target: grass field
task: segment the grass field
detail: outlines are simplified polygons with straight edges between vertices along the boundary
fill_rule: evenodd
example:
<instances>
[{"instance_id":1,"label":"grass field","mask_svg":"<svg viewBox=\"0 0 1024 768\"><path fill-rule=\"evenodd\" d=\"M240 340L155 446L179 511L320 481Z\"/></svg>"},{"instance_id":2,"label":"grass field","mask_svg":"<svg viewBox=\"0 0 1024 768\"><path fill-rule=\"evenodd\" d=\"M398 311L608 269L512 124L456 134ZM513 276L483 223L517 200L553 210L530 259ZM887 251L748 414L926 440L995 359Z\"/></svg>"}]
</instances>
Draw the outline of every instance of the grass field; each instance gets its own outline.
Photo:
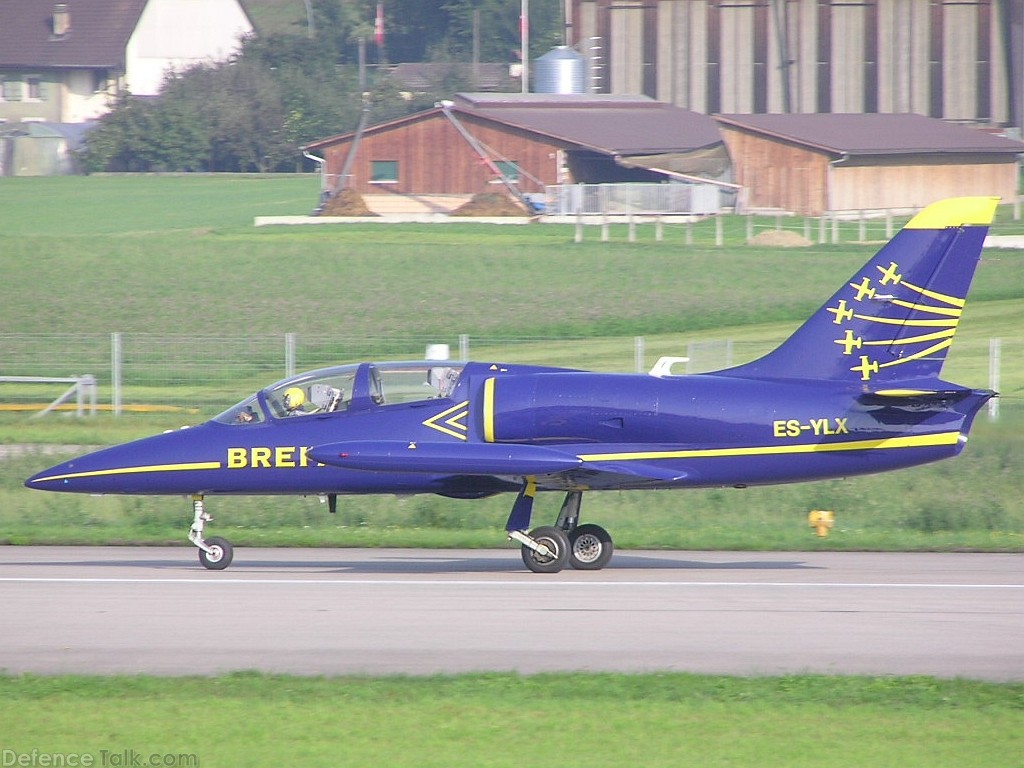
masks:
<instances>
[{"instance_id":1,"label":"grass field","mask_svg":"<svg viewBox=\"0 0 1024 768\"><path fill-rule=\"evenodd\" d=\"M128 754L174 766L347 766L431 767L470 766L718 766L807 767L892 766L910 768L1017 767L1024 750L1024 685L910 678L841 678L814 676L739 679L678 674L635 675L470 675L447 678L303 679L242 674L210 679L100 678L0 678L1 746L12 755L91 755L97 765Z\"/></svg>"},{"instance_id":2,"label":"grass field","mask_svg":"<svg viewBox=\"0 0 1024 768\"><path fill-rule=\"evenodd\" d=\"M15 336L37 332L155 333L181 336L198 351L203 338L292 331L342 339L472 334L474 357L613 370L631 369L633 335L645 335L649 358L682 352L686 341L728 337L748 360L777 343L877 249L877 244L758 250L745 245L746 220L726 221L726 247L715 248L713 224L697 224L692 248L683 246L683 231L669 228L662 244L642 231L638 243L627 243L624 229L612 230L612 242L600 243L596 236L576 245L571 226L422 225L252 228L254 215L306 213L315 202L318 186L314 176L103 176L1 180L0 229L3 233L0 349ZM1024 532L1024 490L1020 465L1024 395L1024 258L1015 251L995 251L984 258L946 371L950 379L982 387L988 383L988 338L1004 336L1002 420L994 425L981 418L967 452L956 461L878 477L786 487L658 493L610 493L588 495L586 515L614 529L620 547L760 548L1021 549ZM342 499L338 517L327 516L315 499L219 499L214 502L225 532L238 544L496 545L510 501L504 497L476 502L381 497ZM20 481L53 458L31 454L4 462L0 498L0 541L179 541L188 525L190 505L175 499L65 497L28 492ZM204 388L201 382L180 390L198 412L75 419L56 415L35 421L20 413L0 413L0 443L107 444L198 421L281 374ZM809 509L834 509L840 523L825 542L812 538L804 520ZM1008 210L1000 210L999 232L1021 231ZM9 368L20 352L8 349L0 358L0 373L21 373ZM149 390L140 401L162 401L169 393ZM540 517L558 501L542 497ZM867 237L884 240L879 222Z\"/></svg>"},{"instance_id":3,"label":"grass field","mask_svg":"<svg viewBox=\"0 0 1024 768\"><path fill-rule=\"evenodd\" d=\"M571 227L379 226L253 230L253 215L306 213L317 201L314 177L96 177L0 180L0 346L10 334L97 332L180 334L189 337L293 332L347 337L467 333L490 339L485 357L525 356L534 361L625 371L631 362L631 336L645 334L650 355L676 354L687 339L732 338L765 349L781 339L875 250L871 245L818 246L799 251L745 247L745 221L728 222L726 248L714 248L710 225L696 227L694 248L683 247L683 231L668 229L666 243L626 243L623 229L614 229L613 242L573 244ZM61 755L90 756L96 765L131 765L134 757L182 766L507 766L517 765L656 766L1019 766L1024 749L1024 688L1020 685L910 678L789 677L748 679L683 675L478 675L449 678L307 679L246 674L212 678L0 677L0 749L7 764L56 764ZM1004 358L1004 415L997 424L980 418L967 451L956 461L871 478L745 490L590 494L584 513L614 530L618 547L790 549L1024 549L1024 437L1024 361L1011 343ZM511 498L463 503L434 497L341 499L334 518L314 499L211 499L218 532L240 545L495 546ZM192 512L186 499L35 494L22 487L23 478L58 459L41 448L0 461L0 542L183 542ZM1020 255L1000 252L985 258L948 367L951 377L981 387L987 382L987 338L1015 336L1024 325L1024 289ZM0 443L107 444L159 431L210 415L183 413L81 419L0 413ZM812 536L805 515L814 508L835 509L838 523L827 540ZM181 629L183 644L216 610L200 604L194 626ZM554 516L559 499L541 497L537 517ZM10 372L11 350L0 347L0 372ZM549 336L543 343L520 341L537 333Z\"/></svg>"}]
</instances>

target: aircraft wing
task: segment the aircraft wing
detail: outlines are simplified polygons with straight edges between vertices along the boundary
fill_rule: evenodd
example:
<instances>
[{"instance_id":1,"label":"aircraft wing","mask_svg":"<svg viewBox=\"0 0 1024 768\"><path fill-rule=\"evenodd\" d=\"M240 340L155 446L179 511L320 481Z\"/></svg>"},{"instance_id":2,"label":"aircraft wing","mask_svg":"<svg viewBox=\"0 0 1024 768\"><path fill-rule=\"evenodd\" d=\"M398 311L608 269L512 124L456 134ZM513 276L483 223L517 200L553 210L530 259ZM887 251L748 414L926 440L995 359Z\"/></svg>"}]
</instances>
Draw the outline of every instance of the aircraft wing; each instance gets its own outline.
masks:
<instances>
[{"instance_id":1,"label":"aircraft wing","mask_svg":"<svg viewBox=\"0 0 1024 768\"><path fill-rule=\"evenodd\" d=\"M309 456L319 463L351 469L398 472L417 472L435 474L486 475L540 475L571 471L580 467L584 462L574 453L536 445L477 443L465 444L413 441L347 441L316 446L308 452Z\"/></svg>"},{"instance_id":2,"label":"aircraft wing","mask_svg":"<svg viewBox=\"0 0 1024 768\"><path fill-rule=\"evenodd\" d=\"M650 461L583 460L576 452L579 446L565 448L519 444L499 444L481 443L461 444L415 441L348 441L321 445L307 452L314 461L351 470L493 476L546 476L550 481L539 485L554 487L581 484L596 487L632 486L683 480L688 474ZM555 476L562 476L562 481L555 480Z\"/></svg>"}]
</instances>

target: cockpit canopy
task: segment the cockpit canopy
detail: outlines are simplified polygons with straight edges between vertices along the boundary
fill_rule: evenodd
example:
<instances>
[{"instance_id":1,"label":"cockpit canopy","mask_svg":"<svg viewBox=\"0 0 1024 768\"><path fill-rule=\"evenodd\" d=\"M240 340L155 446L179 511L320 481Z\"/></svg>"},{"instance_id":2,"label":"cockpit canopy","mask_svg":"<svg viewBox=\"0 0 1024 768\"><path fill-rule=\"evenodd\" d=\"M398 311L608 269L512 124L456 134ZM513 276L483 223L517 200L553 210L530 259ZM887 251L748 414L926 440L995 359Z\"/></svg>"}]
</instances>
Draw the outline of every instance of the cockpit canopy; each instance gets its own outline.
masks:
<instances>
[{"instance_id":1,"label":"cockpit canopy","mask_svg":"<svg viewBox=\"0 0 1024 768\"><path fill-rule=\"evenodd\" d=\"M251 396L215 417L214 421L225 424L257 424L272 419L364 409L450 397L458 382L465 363L445 361L417 361L411 362L362 363L338 366L310 371L282 380Z\"/></svg>"}]
</instances>

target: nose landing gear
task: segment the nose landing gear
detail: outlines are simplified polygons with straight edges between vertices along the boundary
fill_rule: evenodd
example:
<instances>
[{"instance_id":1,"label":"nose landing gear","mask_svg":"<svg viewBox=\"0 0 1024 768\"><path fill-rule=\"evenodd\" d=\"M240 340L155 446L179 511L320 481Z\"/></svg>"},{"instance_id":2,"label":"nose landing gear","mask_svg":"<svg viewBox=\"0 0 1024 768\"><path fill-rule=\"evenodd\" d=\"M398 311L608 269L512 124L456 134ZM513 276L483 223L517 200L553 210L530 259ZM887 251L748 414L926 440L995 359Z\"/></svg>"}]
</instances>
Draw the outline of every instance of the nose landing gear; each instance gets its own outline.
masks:
<instances>
[{"instance_id":1,"label":"nose landing gear","mask_svg":"<svg viewBox=\"0 0 1024 768\"><path fill-rule=\"evenodd\" d=\"M194 512L194 519L187 538L199 549L198 554L199 562L206 568L212 570L224 570L231 564L233 557L233 547L226 539L219 537L203 538L203 531L206 522L212 521L212 516L205 511L203 496L197 495L192 497Z\"/></svg>"}]
</instances>

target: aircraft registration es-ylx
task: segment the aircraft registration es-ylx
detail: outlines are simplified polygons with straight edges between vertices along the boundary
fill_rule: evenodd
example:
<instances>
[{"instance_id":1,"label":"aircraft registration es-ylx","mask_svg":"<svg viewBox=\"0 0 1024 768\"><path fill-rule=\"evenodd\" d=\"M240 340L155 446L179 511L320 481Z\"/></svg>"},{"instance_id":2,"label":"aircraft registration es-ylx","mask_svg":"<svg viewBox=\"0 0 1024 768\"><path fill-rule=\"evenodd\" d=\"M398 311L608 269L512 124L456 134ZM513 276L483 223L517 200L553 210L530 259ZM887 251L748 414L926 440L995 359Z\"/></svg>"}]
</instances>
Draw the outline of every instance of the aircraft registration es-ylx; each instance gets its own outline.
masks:
<instances>
[{"instance_id":1,"label":"aircraft registration es-ylx","mask_svg":"<svg viewBox=\"0 0 1024 768\"><path fill-rule=\"evenodd\" d=\"M349 364L307 372L270 385L207 422L90 453L39 472L24 483L31 489L97 494L187 495L195 516L188 535L204 567L218 571L230 565L234 549L223 537L204 537L207 495L319 495L334 512L338 494L433 494L470 500L505 492L516 494L506 525L509 538L521 544L523 562L534 573L555 573L566 567L600 570L612 557L613 539L603 527L579 522L584 491L743 486L837 478L898 469L955 456L963 449L975 414L994 393L950 383L940 377L999 198L967 197L942 200L923 209L780 346L753 362L709 373L672 375L670 359L658 362L649 374L601 373L572 369L486 362L442 361ZM566 494L555 524L531 529L532 503L541 490Z\"/></svg>"}]
</instances>

